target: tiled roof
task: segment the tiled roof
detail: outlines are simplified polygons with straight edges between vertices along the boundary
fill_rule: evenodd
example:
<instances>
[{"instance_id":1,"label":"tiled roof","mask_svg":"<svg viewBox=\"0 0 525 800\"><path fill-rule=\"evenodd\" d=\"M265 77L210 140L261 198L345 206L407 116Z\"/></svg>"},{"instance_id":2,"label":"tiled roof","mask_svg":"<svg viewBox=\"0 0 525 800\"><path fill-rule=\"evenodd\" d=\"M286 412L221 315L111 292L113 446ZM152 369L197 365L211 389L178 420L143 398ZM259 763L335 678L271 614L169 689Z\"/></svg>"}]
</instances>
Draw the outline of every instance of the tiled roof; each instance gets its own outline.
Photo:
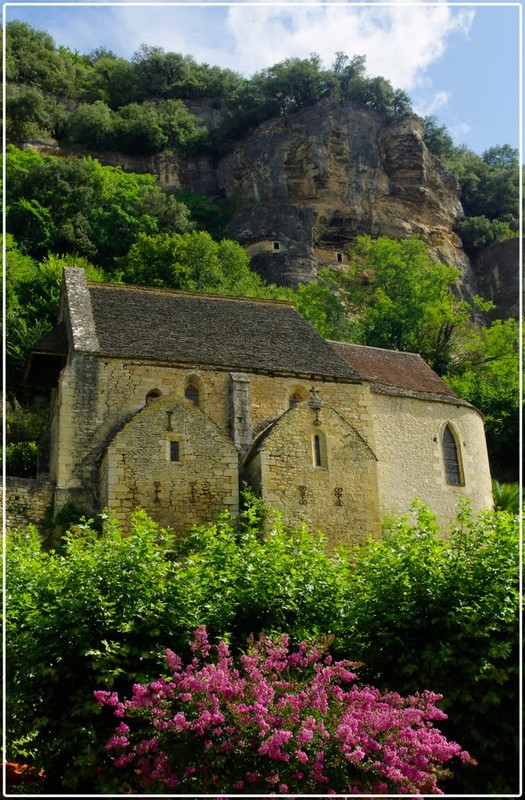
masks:
<instances>
[{"instance_id":1,"label":"tiled roof","mask_svg":"<svg viewBox=\"0 0 525 800\"><path fill-rule=\"evenodd\" d=\"M167 290L94 283L88 283L95 328L101 355L113 357L162 361L239 370L316 375L322 377L347 381L363 380L361 376L304 320L291 304L283 302L178 292Z\"/></svg>"},{"instance_id":2,"label":"tiled roof","mask_svg":"<svg viewBox=\"0 0 525 800\"><path fill-rule=\"evenodd\" d=\"M419 354L395 351L372 347L339 342L330 342L334 350L350 366L379 387L386 387L418 393L443 395L451 399L456 399L456 395L427 364Z\"/></svg>"}]
</instances>

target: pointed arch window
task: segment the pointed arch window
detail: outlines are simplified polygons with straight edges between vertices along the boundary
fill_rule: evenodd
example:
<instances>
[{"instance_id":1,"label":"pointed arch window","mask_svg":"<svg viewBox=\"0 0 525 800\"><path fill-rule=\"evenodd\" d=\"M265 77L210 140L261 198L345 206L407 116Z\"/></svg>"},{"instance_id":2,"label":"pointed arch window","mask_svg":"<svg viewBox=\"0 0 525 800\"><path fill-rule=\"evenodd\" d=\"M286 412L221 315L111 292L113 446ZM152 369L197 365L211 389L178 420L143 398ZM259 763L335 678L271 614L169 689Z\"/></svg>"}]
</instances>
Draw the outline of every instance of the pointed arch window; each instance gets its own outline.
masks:
<instances>
[{"instance_id":1,"label":"pointed arch window","mask_svg":"<svg viewBox=\"0 0 525 800\"><path fill-rule=\"evenodd\" d=\"M185 389L185 398L191 402L197 407L199 406L199 392L197 387L193 384L188 384Z\"/></svg>"},{"instance_id":2,"label":"pointed arch window","mask_svg":"<svg viewBox=\"0 0 525 800\"><path fill-rule=\"evenodd\" d=\"M446 480L447 484L459 486L464 484L461 461L459 444L455 433L450 424L447 424L443 430L442 443Z\"/></svg>"},{"instance_id":3,"label":"pointed arch window","mask_svg":"<svg viewBox=\"0 0 525 800\"><path fill-rule=\"evenodd\" d=\"M321 443L320 436L316 434L314 437L314 462L316 467L322 467L322 462Z\"/></svg>"},{"instance_id":4,"label":"pointed arch window","mask_svg":"<svg viewBox=\"0 0 525 800\"><path fill-rule=\"evenodd\" d=\"M301 398L299 394L295 393L289 397L289 408L293 408L294 407L300 403L302 398Z\"/></svg>"}]
</instances>

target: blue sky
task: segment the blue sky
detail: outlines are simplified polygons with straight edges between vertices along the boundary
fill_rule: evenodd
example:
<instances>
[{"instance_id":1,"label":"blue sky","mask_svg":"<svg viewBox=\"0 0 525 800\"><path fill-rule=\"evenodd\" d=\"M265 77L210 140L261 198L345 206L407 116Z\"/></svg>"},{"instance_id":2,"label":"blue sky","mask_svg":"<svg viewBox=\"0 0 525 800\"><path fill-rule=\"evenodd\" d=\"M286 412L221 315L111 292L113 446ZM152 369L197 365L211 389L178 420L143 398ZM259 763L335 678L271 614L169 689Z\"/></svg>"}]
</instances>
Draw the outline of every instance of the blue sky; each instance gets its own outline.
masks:
<instances>
[{"instance_id":1,"label":"blue sky","mask_svg":"<svg viewBox=\"0 0 525 800\"><path fill-rule=\"evenodd\" d=\"M306 57L313 52L317 52L328 67L337 51L366 55L368 74L385 76L397 87L407 91L418 114L434 114L449 130L457 144L464 144L479 153L494 145L507 143L519 147L519 99L520 3L500 3L392 2L333 3L316 0L291 4L238 2L158 6L152 2L134 6L118 2L104 8L86 4L4 3L5 20L21 19L50 33L56 41L84 54L97 47L106 47L127 58L143 43L195 56L196 60L231 68L247 75L291 56Z\"/></svg>"}]
</instances>

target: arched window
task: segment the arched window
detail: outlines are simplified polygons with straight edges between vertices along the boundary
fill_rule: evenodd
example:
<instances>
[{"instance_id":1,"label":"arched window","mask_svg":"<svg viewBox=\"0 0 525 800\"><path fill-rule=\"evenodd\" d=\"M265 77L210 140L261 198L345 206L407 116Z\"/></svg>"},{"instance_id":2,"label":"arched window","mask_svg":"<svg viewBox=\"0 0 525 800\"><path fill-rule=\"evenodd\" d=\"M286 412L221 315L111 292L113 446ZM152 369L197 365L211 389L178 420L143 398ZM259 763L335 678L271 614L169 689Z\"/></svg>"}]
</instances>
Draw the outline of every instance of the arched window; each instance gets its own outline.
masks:
<instances>
[{"instance_id":1,"label":"arched window","mask_svg":"<svg viewBox=\"0 0 525 800\"><path fill-rule=\"evenodd\" d=\"M293 385L288 385L285 400L287 404L288 408L292 408L308 399L309 394L307 389L303 386L299 384Z\"/></svg>"},{"instance_id":2,"label":"arched window","mask_svg":"<svg viewBox=\"0 0 525 800\"><path fill-rule=\"evenodd\" d=\"M146 396L146 405L147 405L151 404L154 400L159 398L160 396L161 398L161 393L159 390L155 389L149 392Z\"/></svg>"},{"instance_id":3,"label":"arched window","mask_svg":"<svg viewBox=\"0 0 525 800\"><path fill-rule=\"evenodd\" d=\"M443 455L445 470L446 482L450 485L463 485L464 483L462 472L460 454L458 442L455 434L451 426L448 423L443 430L442 441Z\"/></svg>"},{"instance_id":4,"label":"arched window","mask_svg":"<svg viewBox=\"0 0 525 800\"><path fill-rule=\"evenodd\" d=\"M186 386L184 394L186 399L192 402L195 406L199 407L199 392L196 386L191 383Z\"/></svg>"}]
</instances>

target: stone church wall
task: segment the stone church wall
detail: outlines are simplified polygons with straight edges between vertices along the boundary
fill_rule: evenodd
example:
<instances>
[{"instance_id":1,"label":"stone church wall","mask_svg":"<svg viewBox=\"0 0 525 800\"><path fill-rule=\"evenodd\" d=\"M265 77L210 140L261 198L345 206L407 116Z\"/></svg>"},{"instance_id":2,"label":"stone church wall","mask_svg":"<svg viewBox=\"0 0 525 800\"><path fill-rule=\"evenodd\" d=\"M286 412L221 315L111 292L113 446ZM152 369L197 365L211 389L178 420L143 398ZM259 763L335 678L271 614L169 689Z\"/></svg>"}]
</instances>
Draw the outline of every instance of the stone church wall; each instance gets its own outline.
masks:
<instances>
[{"instance_id":1,"label":"stone church wall","mask_svg":"<svg viewBox=\"0 0 525 800\"><path fill-rule=\"evenodd\" d=\"M100 472L100 502L103 507L108 507L118 519L127 522L133 510L139 506L147 510L154 520L185 534L195 525L214 521L219 513L225 510L235 514L239 508L238 475L238 454L232 442L224 436L206 416L189 401L171 394L152 402L136 415L115 437L102 461Z\"/></svg>"},{"instance_id":2,"label":"stone church wall","mask_svg":"<svg viewBox=\"0 0 525 800\"><path fill-rule=\"evenodd\" d=\"M53 421L51 473L56 476L58 486L66 490L96 485L98 464L108 444L118 431L146 405L148 395L153 392L162 397L172 393L182 399L189 383L198 389L198 406L224 434L234 438L231 389L236 373L169 366L157 363L111 359L98 359L90 354L77 354L62 373L59 406ZM288 408L291 395L298 394L306 400L313 382L292 377L283 377L248 373L245 377L249 383L251 424L255 434ZM369 414L370 394L368 385L318 381L317 385L322 398L339 409L373 446L373 433ZM95 493L92 504L98 505Z\"/></svg>"},{"instance_id":3,"label":"stone church wall","mask_svg":"<svg viewBox=\"0 0 525 800\"><path fill-rule=\"evenodd\" d=\"M481 415L468 406L407 397L374 393L374 417L376 421L376 454L378 458L380 501L383 512L406 513L416 497L429 506L442 526L448 527L455 519L457 505L463 497L467 497L475 512L492 507L492 497L489 465ZM458 437L461 464L464 475L464 485L454 486L446 483L441 437L443 429L448 422Z\"/></svg>"},{"instance_id":4,"label":"stone church wall","mask_svg":"<svg viewBox=\"0 0 525 800\"><path fill-rule=\"evenodd\" d=\"M255 443L256 451L246 465L245 475L266 501L283 512L286 520L292 524L303 521L313 530L319 530L326 534L331 545L356 544L365 534L380 535L380 519L377 489L377 466L374 454L360 435L338 412L322 403L318 416L306 401L288 411L267 431L262 433L260 444ZM315 436L319 436L319 454L320 464L316 465Z\"/></svg>"}]
</instances>

